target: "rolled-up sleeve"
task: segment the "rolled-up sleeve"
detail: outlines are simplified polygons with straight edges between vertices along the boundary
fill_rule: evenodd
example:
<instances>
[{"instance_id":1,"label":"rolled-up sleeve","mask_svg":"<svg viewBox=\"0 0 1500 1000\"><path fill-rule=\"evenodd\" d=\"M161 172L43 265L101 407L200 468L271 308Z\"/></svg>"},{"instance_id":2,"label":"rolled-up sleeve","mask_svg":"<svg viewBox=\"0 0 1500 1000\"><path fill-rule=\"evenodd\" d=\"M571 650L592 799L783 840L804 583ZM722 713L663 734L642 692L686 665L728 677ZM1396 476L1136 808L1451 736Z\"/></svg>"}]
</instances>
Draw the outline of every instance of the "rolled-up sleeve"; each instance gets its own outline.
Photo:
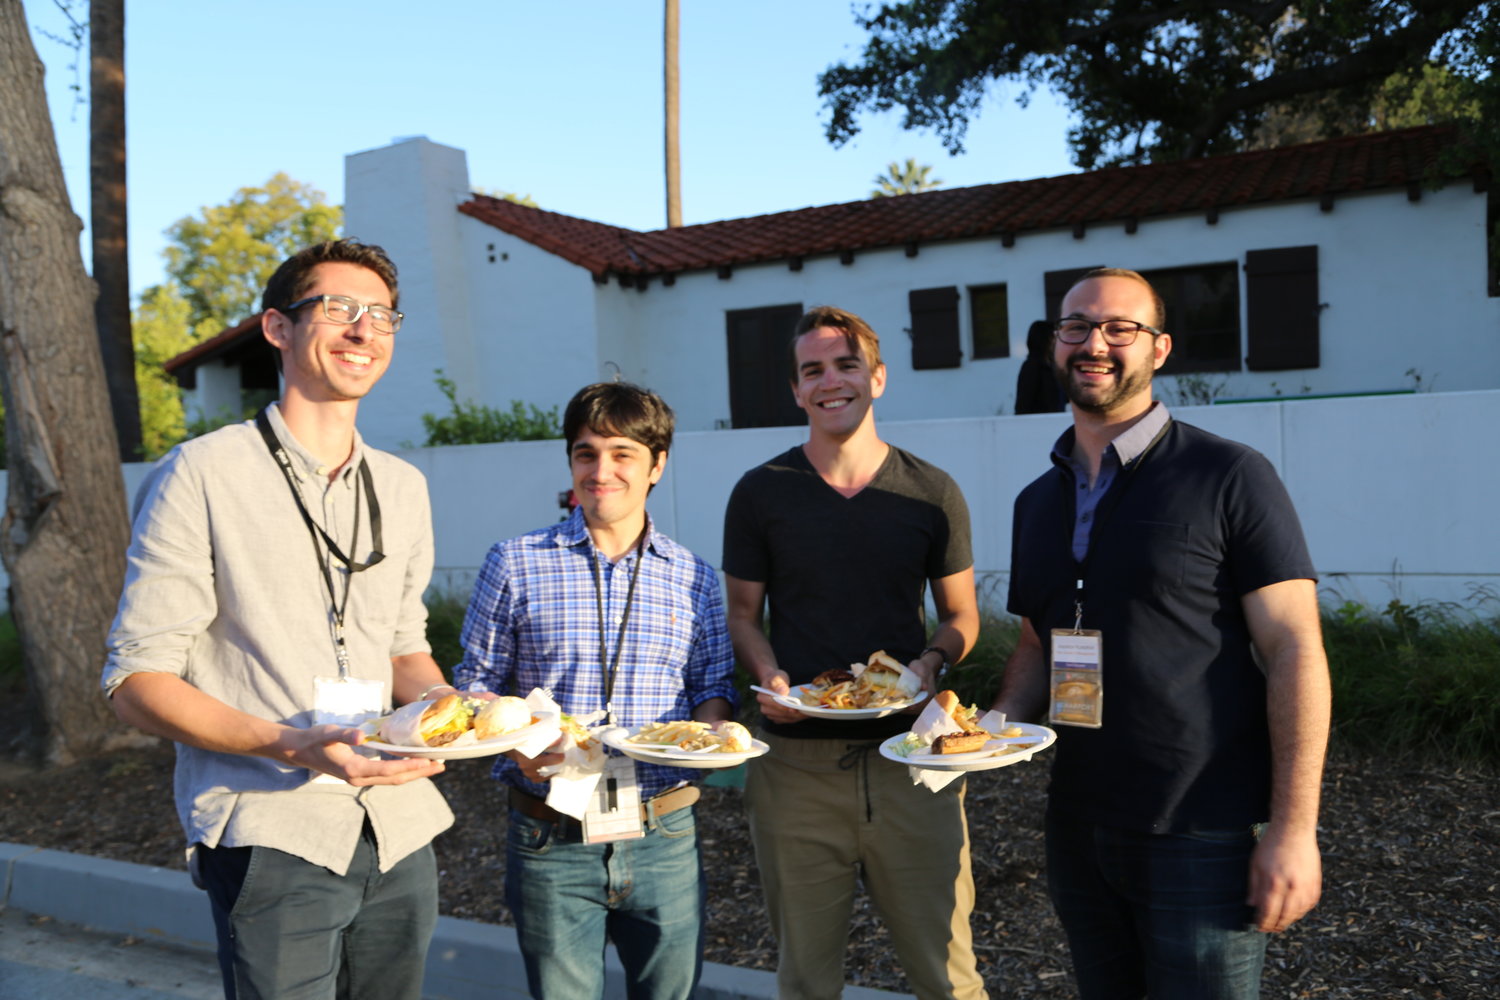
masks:
<instances>
[{"instance_id":1,"label":"rolled-up sleeve","mask_svg":"<svg viewBox=\"0 0 1500 1000\"><path fill-rule=\"evenodd\" d=\"M174 452L155 469L144 486L128 553L123 591L107 642L107 656L100 684L108 697L131 673L154 672L186 676L190 648L217 615L211 535L201 479L184 453Z\"/></svg>"},{"instance_id":2,"label":"rolled-up sleeve","mask_svg":"<svg viewBox=\"0 0 1500 1000\"><path fill-rule=\"evenodd\" d=\"M690 658L684 669L684 684L694 707L712 698L724 698L737 709L738 697L733 678L734 658L728 632L718 577L708 565L700 560L695 560L697 573L692 587L695 615L695 632Z\"/></svg>"}]
</instances>

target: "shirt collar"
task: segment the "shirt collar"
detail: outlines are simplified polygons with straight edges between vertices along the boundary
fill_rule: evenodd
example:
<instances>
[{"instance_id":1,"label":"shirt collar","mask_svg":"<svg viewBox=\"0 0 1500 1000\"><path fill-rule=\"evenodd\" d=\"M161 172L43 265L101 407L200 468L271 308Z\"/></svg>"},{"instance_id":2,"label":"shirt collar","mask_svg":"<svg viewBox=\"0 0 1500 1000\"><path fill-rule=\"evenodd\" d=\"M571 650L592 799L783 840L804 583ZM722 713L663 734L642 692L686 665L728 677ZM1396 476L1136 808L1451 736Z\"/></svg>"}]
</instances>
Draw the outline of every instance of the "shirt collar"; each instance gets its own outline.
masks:
<instances>
[{"instance_id":1,"label":"shirt collar","mask_svg":"<svg viewBox=\"0 0 1500 1000\"><path fill-rule=\"evenodd\" d=\"M293 471L298 477L326 481L330 470L304 447L289 430L280 412L279 403L273 401L265 410L273 432L291 458ZM363 440L356 427L354 431L353 447L349 459L339 471L338 480L347 484L353 483L352 477L363 459Z\"/></svg>"},{"instance_id":2,"label":"shirt collar","mask_svg":"<svg viewBox=\"0 0 1500 1000\"><path fill-rule=\"evenodd\" d=\"M1113 456L1122 468L1127 466L1142 455L1169 422L1171 417L1166 404L1158 400L1137 423L1114 439L1105 451L1105 458ZM1070 425L1055 442L1050 456L1054 464L1065 468L1073 466L1073 453L1075 442L1075 430Z\"/></svg>"},{"instance_id":3,"label":"shirt collar","mask_svg":"<svg viewBox=\"0 0 1500 1000\"><path fill-rule=\"evenodd\" d=\"M560 547L570 547L584 545L594 548L592 538L588 533L582 507L576 507L568 518L559 523L554 531L554 543ZM646 515L646 550L666 560L670 558L667 549L662 543L664 537L656 529L648 511Z\"/></svg>"}]
</instances>

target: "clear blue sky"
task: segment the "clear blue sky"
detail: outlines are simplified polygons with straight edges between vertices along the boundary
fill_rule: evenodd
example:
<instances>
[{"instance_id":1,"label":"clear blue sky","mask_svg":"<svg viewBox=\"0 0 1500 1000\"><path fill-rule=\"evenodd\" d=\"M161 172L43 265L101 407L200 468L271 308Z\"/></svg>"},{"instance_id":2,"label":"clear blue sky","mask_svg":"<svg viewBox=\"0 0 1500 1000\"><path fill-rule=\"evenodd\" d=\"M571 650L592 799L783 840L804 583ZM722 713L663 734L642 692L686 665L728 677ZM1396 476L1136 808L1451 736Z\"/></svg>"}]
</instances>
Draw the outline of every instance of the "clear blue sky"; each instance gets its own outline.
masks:
<instances>
[{"instance_id":1,"label":"clear blue sky","mask_svg":"<svg viewBox=\"0 0 1500 1000\"><path fill-rule=\"evenodd\" d=\"M281 170L342 202L343 156L416 134L466 150L472 184L529 194L544 208L637 229L664 227L661 0L574 0L549 4L511 0L261 0L254 2L126 0L127 127L132 288L137 292L161 278L165 227ZM1023 110L1016 105L1017 88L999 88L970 131L965 155L951 158L931 133L902 131L897 113L864 118L864 133L840 150L826 142L815 77L831 63L857 56L864 39L847 0L681 0L681 148L684 221L690 224L864 198L888 162L914 156L950 187L1052 175L1073 171L1066 149L1067 112L1042 92ZM74 210L88 220L87 107L74 107L70 52L36 31L65 32L66 21L49 0L26 0L26 13L47 74L49 98Z\"/></svg>"}]
</instances>

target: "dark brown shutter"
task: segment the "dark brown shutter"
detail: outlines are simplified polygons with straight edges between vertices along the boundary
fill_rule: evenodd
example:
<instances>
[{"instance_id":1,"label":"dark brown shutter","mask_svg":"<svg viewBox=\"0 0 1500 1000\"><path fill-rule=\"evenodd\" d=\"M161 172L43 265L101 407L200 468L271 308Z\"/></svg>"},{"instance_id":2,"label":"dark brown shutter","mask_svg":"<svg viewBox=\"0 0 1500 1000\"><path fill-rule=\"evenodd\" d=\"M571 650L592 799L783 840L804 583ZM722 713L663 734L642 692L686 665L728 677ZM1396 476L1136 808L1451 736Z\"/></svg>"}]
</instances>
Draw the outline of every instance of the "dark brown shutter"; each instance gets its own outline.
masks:
<instances>
[{"instance_id":1,"label":"dark brown shutter","mask_svg":"<svg viewBox=\"0 0 1500 1000\"><path fill-rule=\"evenodd\" d=\"M726 311L727 346L731 426L736 428L795 425L806 424L806 414L796 405L791 389L787 347L804 308L799 304Z\"/></svg>"},{"instance_id":2,"label":"dark brown shutter","mask_svg":"<svg viewBox=\"0 0 1500 1000\"><path fill-rule=\"evenodd\" d=\"M941 288L914 290L909 293L909 303L911 314L912 366L914 370L942 369L959 367L962 356L960 344L958 307L959 293L955 286Z\"/></svg>"},{"instance_id":3,"label":"dark brown shutter","mask_svg":"<svg viewBox=\"0 0 1500 1000\"><path fill-rule=\"evenodd\" d=\"M1301 246L1246 252L1247 370L1262 371L1317 368L1320 362L1319 335L1320 311L1316 246Z\"/></svg>"}]
</instances>

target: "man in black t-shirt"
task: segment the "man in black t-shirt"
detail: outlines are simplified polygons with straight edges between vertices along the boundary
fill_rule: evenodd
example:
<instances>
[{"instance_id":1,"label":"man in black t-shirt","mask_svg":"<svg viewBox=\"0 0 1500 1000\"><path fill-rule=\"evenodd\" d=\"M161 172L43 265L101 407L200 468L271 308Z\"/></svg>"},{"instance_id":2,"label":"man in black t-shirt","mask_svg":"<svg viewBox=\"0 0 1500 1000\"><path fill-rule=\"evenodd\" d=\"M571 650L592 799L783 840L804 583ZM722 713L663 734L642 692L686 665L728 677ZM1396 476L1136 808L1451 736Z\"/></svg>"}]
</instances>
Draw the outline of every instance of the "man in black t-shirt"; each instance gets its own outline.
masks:
<instances>
[{"instance_id":1,"label":"man in black t-shirt","mask_svg":"<svg viewBox=\"0 0 1500 1000\"><path fill-rule=\"evenodd\" d=\"M943 663L961 659L976 641L978 622L967 507L948 474L879 439L871 405L886 389L877 336L859 316L822 306L801 317L791 344L791 391L809 418L809 441L748 472L736 486L726 512L724 552L729 628L738 661L760 686L783 693L825 671L864 661L878 648L909 665L929 690ZM878 756L878 740L910 727L911 715L864 721L813 719L760 695L770 755L751 761L745 799L769 913L779 944L778 997L836 999L844 989L843 964L857 876L862 879L885 923L914 994L926 998L985 998L975 964L969 923L974 897L960 780L935 793L912 783L906 768ZM939 622L930 637L926 633L925 596L929 583ZM770 633L763 630L763 613L769 599Z\"/></svg>"},{"instance_id":2,"label":"man in black t-shirt","mask_svg":"<svg viewBox=\"0 0 1500 1000\"><path fill-rule=\"evenodd\" d=\"M1249 1000L1258 997L1266 934L1286 928L1316 904L1322 881L1315 827L1330 702L1313 569L1295 512L1269 461L1254 451L1173 419L1151 396L1152 376L1172 350L1160 299L1139 273L1102 268L1085 275L1064 297L1052 361L1073 406L1074 424L1053 447L1052 468L1023 491L1015 503L1009 609L1022 618L1021 638L1007 666L995 707L1019 719L1043 713L1084 727L1059 726L1046 823L1049 892L1066 931L1082 1000L1144 997Z\"/></svg>"}]
</instances>

